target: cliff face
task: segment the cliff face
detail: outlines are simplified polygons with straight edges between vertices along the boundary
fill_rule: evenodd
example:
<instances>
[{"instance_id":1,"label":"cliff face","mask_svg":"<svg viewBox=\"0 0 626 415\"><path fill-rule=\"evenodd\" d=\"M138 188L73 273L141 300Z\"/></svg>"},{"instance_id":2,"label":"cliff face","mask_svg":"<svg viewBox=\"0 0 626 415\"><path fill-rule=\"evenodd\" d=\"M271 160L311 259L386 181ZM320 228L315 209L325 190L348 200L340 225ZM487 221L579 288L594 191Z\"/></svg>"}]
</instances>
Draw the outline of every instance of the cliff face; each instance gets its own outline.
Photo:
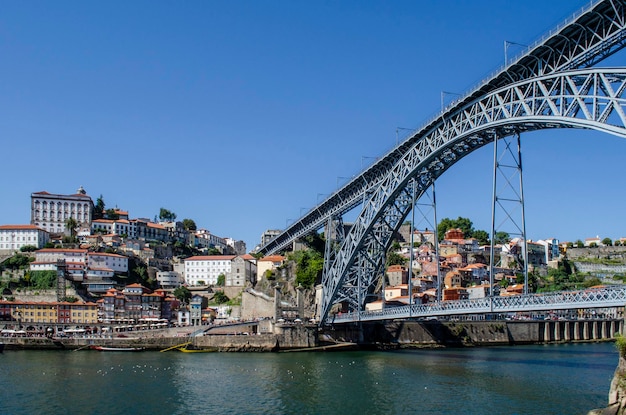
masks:
<instances>
[{"instance_id":1,"label":"cliff face","mask_svg":"<svg viewBox=\"0 0 626 415\"><path fill-rule=\"evenodd\" d=\"M609 393L608 406L604 408L594 410L589 412L588 415L626 415L626 359L620 355L618 366L616 370L611 384Z\"/></svg>"}]
</instances>

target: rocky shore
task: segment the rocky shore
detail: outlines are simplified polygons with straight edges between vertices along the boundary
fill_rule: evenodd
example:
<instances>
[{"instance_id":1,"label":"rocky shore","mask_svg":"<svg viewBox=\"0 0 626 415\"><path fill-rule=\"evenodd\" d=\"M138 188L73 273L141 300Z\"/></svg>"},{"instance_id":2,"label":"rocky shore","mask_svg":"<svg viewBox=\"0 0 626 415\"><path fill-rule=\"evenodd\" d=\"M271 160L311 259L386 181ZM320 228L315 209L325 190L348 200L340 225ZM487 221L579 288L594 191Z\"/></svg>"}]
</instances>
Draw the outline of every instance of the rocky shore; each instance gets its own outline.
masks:
<instances>
[{"instance_id":1,"label":"rocky shore","mask_svg":"<svg viewBox=\"0 0 626 415\"><path fill-rule=\"evenodd\" d=\"M610 386L607 407L593 410L588 413L588 415L626 415L626 359L620 354L619 361Z\"/></svg>"}]
</instances>

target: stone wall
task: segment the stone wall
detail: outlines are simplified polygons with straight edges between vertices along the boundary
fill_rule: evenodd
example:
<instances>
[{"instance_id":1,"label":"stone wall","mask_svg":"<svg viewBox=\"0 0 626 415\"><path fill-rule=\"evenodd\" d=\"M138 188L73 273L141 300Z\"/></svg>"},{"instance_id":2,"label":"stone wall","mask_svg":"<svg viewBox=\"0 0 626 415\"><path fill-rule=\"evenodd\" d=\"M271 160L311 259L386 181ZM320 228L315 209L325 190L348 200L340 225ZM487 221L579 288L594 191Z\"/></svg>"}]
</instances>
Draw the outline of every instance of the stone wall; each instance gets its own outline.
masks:
<instances>
[{"instance_id":1,"label":"stone wall","mask_svg":"<svg viewBox=\"0 0 626 415\"><path fill-rule=\"evenodd\" d=\"M252 292L248 291L244 291L242 295L242 314L241 318L244 320L251 320L263 318L273 318L275 315L275 303L273 298L261 293Z\"/></svg>"},{"instance_id":2,"label":"stone wall","mask_svg":"<svg viewBox=\"0 0 626 415\"><path fill-rule=\"evenodd\" d=\"M427 321L381 322L362 323L362 331L355 325L338 326L323 331L327 338L337 341L355 342L383 347L419 347L503 345L587 341L612 339L615 333L621 332L624 320L587 320L565 321L497 321L453 322L431 320Z\"/></svg>"}]
</instances>

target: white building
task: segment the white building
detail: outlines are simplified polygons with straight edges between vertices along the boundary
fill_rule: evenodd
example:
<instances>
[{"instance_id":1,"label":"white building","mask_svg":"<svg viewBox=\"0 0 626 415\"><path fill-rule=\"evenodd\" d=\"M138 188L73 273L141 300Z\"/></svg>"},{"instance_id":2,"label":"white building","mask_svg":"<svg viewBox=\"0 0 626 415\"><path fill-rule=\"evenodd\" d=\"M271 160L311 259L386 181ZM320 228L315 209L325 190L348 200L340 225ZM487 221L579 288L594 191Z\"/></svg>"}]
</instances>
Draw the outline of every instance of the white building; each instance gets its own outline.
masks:
<instances>
[{"instance_id":1,"label":"white building","mask_svg":"<svg viewBox=\"0 0 626 415\"><path fill-rule=\"evenodd\" d=\"M110 269L116 273L124 273L128 272L128 257L121 255L109 253L97 252L89 252L87 255L87 267L90 268Z\"/></svg>"},{"instance_id":2,"label":"white building","mask_svg":"<svg viewBox=\"0 0 626 415\"><path fill-rule=\"evenodd\" d=\"M79 227L90 227L94 205L92 200L81 186L74 195L65 195L51 194L46 191L31 193L31 224L42 228L46 230L50 233L60 234L69 233L66 229L65 223L69 218L73 218L77 223Z\"/></svg>"},{"instance_id":3,"label":"white building","mask_svg":"<svg viewBox=\"0 0 626 415\"><path fill-rule=\"evenodd\" d=\"M16 251L25 246L33 246L39 249L44 247L49 240L49 233L45 230L35 225L0 225L0 251Z\"/></svg>"},{"instance_id":4,"label":"white building","mask_svg":"<svg viewBox=\"0 0 626 415\"><path fill-rule=\"evenodd\" d=\"M232 260L236 257L233 255L215 255L211 256L196 256L188 258L184 260L185 267L184 268L185 281L189 286L200 285L199 282L202 281L207 285L216 285L219 275L223 274L225 276L231 272Z\"/></svg>"},{"instance_id":5,"label":"white building","mask_svg":"<svg viewBox=\"0 0 626 415\"><path fill-rule=\"evenodd\" d=\"M156 275L157 281L160 287L166 289L173 289L181 286L183 280L179 272L172 271L158 271Z\"/></svg>"},{"instance_id":6,"label":"white building","mask_svg":"<svg viewBox=\"0 0 626 415\"><path fill-rule=\"evenodd\" d=\"M47 249L41 249L35 252L35 261L30 263L30 269L33 271L52 270L57 270L57 260L65 260L66 266L71 279L75 281L82 281L87 263L87 256L88 250L84 249L59 249L49 248Z\"/></svg>"},{"instance_id":7,"label":"white building","mask_svg":"<svg viewBox=\"0 0 626 415\"><path fill-rule=\"evenodd\" d=\"M136 222L132 222L126 219L111 220L109 219L98 219L92 221L91 228L92 233L100 233L109 234L124 235L128 238L135 238L137 233L136 230Z\"/></svg>"}]
</instances>

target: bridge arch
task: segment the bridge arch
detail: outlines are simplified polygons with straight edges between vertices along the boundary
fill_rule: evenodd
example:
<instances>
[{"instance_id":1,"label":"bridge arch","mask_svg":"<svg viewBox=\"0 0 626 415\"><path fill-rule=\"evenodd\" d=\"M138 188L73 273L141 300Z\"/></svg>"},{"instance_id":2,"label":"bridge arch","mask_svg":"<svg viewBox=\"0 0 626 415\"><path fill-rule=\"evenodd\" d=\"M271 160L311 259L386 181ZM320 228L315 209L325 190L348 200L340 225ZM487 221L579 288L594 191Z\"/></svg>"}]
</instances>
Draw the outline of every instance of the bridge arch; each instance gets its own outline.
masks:
<instances>
[{"instance_id":1,"label":"bridge arch","mask_svg":"<svg viewBox=\"0 0 626 415\"><path fill-rule=\"evenodd\" d=\"M384 255L391 242L392 236L410 212L414 192L419 198L432 183L460 159L495 140L518 133L553 128L576 128L596 130L626 138L626 100L623 96L626 89L626 68L612 68L569 71L532 78L506 86L442 114L440 121L424 132L403 154L371 193L353 227L334 256L334 260L323 276L322 321L326 319L333 304L345 301L351 310L362 310L366 298L378 289L383 271Z\"/></svg>"}]
</instances>

